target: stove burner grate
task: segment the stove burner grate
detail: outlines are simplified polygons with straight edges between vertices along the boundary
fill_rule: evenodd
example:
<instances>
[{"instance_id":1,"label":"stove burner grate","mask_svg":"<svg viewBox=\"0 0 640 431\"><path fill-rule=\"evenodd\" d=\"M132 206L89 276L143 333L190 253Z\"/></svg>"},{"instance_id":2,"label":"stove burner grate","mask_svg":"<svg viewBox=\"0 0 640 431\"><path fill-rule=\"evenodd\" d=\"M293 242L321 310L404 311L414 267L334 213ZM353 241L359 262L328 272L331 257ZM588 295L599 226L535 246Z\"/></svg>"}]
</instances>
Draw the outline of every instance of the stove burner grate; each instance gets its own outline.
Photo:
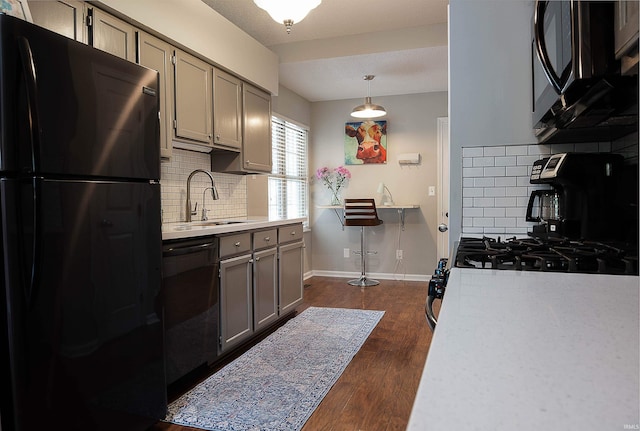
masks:
<instances>
[{"instance_id":1,"label":"stove burner grate","mask_svg":"<svg viewBox=\"0 0 640 431\"><path fill-rule=\"evenodd\" d=\"M464 268L560 272L593 273L631 275L638 275L638 259L637 252L630 252L631 248L623 244L605 243L590 241L577 241L560 238L541 239L537 238L518 238L514 237L503 240L486 237L480 238L465 238L460 240L454 266Z\"/></svg>"}]
</instances>

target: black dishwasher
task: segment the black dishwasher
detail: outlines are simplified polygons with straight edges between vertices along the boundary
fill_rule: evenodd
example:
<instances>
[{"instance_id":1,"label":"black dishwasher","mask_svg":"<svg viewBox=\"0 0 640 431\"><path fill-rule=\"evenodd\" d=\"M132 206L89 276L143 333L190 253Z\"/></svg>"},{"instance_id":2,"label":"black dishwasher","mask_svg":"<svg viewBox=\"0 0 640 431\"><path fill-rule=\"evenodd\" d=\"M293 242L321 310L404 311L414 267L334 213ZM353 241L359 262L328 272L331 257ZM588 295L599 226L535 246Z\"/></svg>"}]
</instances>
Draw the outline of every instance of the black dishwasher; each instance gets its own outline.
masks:
<instances>
[{"instance_id":1,"label":"black dishwasher","mask_svg":"<svg viewBox=\"0 0 640 431\"><path fill-rule=\"evenodd\" d=\"M218 239L214 237L163 241L163 282L161 294L164 308L166 370L167 384L172 383L202 365L214 362L217 356L219 307L218 268L217 258L218 250Z\"/></svg>"}]
</instances>

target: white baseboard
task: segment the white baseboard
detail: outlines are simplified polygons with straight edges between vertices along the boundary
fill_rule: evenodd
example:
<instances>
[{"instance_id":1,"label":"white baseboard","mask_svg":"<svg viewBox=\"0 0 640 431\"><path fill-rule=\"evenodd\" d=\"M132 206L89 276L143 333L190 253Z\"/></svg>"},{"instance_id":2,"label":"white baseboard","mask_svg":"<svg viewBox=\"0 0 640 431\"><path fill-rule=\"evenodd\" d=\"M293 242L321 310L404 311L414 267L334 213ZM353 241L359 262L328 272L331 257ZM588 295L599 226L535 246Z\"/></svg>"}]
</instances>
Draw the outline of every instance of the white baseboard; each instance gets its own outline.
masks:
<instances>
[{"instance_id":1,"label":"white baseboard","mask_svg":"<svg viewBox=\"0 0 640 431\"><path fill-rule=\"evenodd\" d=\"M418 274L382 273L370 273L366 276L374 279L403 281L429 281L431 276L429 275ZM319 270L315 270L304 273L304 278L305 280L311 277L316 276L340 278L347 278L351 279L360 277L360 272L329 271Z\"/></svg>"}]
</instances>

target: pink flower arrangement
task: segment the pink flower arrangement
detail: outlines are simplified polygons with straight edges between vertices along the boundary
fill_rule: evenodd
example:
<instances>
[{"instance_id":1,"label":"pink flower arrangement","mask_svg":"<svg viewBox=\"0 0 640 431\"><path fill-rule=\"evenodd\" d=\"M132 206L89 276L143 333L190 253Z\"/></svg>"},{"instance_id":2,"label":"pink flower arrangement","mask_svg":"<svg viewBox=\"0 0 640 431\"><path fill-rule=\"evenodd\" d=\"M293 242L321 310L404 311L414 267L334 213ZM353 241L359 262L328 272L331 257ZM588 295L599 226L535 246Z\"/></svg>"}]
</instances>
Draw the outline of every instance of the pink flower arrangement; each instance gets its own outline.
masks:
<instances>
[{"instance_id":1,"label":"pink flower arrangement","mask_svg":"<svg viewBox=\"0 0 640 431\"><path fill-rule=\"evenodd\" d=\"M331 169L327 167L324 167L317 169L316 174L317 179L321 180L326 187L332 192L332 204L337 205L341 204L339 196L339 192L347 180L351 178L351 174L349 170L343 166L338 166L337 168Z\"/></svg>"}]
</instances>

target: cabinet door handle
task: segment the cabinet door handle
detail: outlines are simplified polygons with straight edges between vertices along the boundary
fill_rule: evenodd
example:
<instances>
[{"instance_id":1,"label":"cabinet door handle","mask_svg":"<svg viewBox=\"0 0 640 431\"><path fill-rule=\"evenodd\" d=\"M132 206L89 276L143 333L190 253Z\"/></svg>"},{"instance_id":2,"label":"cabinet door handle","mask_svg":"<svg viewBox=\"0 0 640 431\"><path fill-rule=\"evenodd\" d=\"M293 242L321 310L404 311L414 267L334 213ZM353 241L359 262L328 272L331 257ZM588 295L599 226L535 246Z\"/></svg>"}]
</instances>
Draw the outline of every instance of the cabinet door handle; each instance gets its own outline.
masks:
<instances>
[{"instance_id":1,"label":"cabinet door handle","mask_svg":"<svg viewBox=\"0 0 640 431\"><path fill-rule=\"evenodd\" d=\"M265 242L269 242L270 241L270 237L265 237L264 240Z\"/></svg>"},{"instance_id":2,"label":"cabinet door handle","mask_svg":"<svg viewBox=\"0 0 640 431\"><path fill-rule=\"evenodd\" d=\"M256 262L260 260L259 256L258 258L257 256L255 259Z\"/></svg>"},{"instance_id":3,"label":"cabinet door handle","mask_svg":"<svg viewBox=\"0 0 640 431\"><path fill-rule=\"evenodd\" d=\"M240 247L241 243L239 242L237 242L233 245L235 245L235 247Z\"/></svg>"},{"instance_id":4,"label":"cabinet door handle","mask_svg":"<svg viewBox=\"0 0 640 431\"><path fill-rule=\"evenodd\" d=\"M297 232L293 231L289 234L293 236L297 234L295 233Z\"/></svg>"}]
</instances>

